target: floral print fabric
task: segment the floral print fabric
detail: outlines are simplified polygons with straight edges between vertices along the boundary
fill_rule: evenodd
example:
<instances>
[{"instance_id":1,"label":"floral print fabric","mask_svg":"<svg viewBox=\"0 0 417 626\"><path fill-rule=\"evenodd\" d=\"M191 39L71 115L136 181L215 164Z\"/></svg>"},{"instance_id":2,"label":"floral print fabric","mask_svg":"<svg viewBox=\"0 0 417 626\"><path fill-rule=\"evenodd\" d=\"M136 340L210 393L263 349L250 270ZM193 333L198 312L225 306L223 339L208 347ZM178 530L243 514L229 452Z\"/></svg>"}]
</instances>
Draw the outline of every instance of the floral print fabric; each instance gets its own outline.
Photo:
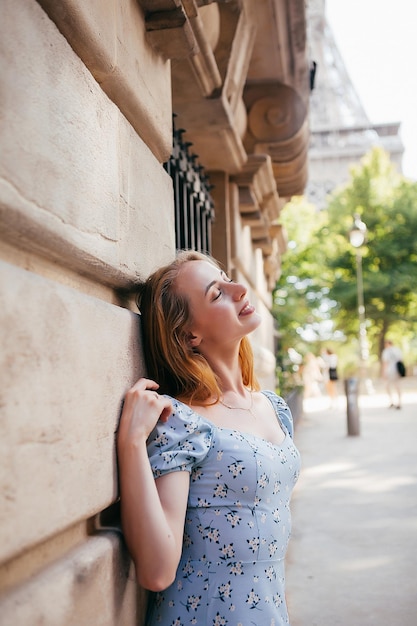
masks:
<instances>
[{"instance_id":1,"label":"floral print fabric","mask_svg":"<svg viewBox=\"0 0 417 626\"><path fill-rule=\"evenodd\" d=\"M299 454L292 441L292 421L289 409L284 400L272 392L264 392L272 403L286 436L281 445L276 445L253 435L234 430L217 427L180 402L173 400L174 412L167 423L159 423L149 438L148 453L155 477L171 471L190 471L190 485L182 555L175 582L167 589L152 596L147 626L262 626L279 626L289 623L285 599L284 580L284 559L291 530L291 521L289 503L293 487L298 477L300 464Z\"/></svg>"}]
</instances>

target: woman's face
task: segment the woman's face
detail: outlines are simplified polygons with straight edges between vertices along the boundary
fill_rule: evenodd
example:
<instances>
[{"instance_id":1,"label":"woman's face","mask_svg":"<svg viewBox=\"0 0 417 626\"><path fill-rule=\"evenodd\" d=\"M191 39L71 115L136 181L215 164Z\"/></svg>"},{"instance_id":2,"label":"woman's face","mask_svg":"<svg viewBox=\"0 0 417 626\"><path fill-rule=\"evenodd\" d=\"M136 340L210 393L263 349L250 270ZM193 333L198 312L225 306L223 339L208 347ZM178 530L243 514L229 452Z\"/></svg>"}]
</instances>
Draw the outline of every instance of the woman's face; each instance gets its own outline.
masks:
<instances>
[{"instance_id":1,"label":"woman's face","mask_svg":"<svg viewBox=\"0 0 417 626\"><path fill-rule=\"evenodd\" d=\"M187 261L179 272L176 281L176 290L186 296L190 305L191 316L190 331L192 336L190 344L204 354L208 350L236 344L246 335L254 330L259 326L261 319L247 298L247 289L241 284L232 282L224 272L208 261L203 260Z\"/></svg>"}]
</instances>

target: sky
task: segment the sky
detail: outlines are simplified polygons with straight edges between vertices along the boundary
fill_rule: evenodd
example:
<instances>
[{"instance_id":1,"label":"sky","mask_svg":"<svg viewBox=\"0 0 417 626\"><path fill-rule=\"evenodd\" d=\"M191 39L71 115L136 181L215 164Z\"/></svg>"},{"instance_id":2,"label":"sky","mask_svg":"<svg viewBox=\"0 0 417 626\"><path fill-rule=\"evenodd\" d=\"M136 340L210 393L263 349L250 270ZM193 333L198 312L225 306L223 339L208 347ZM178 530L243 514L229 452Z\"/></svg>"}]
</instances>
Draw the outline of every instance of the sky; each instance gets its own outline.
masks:
<instances>
[{"instance_id":1,"label":"sky","mask_svg":"<svg viewBox=\"0 0 417 626\"><path fill-rule=\"evenodd\" d=\"M400 135L405 148L402 164L403 175L417 182L417 0L326 0L326 15L347 70L371 124L390 122L401 122Z\"/></svg>"}]
</instances>

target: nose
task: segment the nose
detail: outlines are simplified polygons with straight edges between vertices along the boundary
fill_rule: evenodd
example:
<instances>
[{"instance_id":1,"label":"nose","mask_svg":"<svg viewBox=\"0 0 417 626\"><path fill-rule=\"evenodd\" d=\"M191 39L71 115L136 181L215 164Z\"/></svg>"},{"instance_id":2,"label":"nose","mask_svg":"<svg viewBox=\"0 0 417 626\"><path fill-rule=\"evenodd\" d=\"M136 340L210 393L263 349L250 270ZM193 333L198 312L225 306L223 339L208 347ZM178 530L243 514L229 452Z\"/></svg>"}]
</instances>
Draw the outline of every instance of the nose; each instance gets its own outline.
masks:
<instances>
[{"instance_id":1,"label":"nose","mask_svg":"<svg viewBox=\"0 0 417 626\"><path fill-rule=\"evenodd\" d=\"M247 289L243 284L239 283L230 283L233 287L233 297L236 301L240 301L246 294L247 293Z\"/></svg>"}]
</instances>

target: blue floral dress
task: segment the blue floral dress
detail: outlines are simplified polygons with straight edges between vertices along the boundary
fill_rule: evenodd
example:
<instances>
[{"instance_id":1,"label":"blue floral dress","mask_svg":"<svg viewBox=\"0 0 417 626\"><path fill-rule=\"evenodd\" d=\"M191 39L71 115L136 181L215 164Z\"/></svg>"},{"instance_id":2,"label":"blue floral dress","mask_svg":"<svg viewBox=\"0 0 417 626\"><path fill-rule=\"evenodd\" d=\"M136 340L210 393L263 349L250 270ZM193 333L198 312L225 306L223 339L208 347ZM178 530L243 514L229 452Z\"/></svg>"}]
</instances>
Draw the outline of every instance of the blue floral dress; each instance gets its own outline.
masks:
<instances>
[{"instance_id":1,"label":"blue floral dress","mask_svg":"<svg viewBox=\"0 0 417 626\"><path fill-rule=\"evenodd\" d=\"M185 526L182 556L174 583L165 590L151 595L147 626L278 626L289 624L284 591L284 559L291 531L291 521L289 505L292 490L298 477L300 464L299 454L292 441L292 417L287 404L273 392L265 391L275 410L286 437L281 445L275 445L254 435L216 426L179 401L173 400L174 411L167 423L158 423L148 440L148 453L155 477L174 471L190 471L190 486Z\"/></svg>"}]
</instances>

